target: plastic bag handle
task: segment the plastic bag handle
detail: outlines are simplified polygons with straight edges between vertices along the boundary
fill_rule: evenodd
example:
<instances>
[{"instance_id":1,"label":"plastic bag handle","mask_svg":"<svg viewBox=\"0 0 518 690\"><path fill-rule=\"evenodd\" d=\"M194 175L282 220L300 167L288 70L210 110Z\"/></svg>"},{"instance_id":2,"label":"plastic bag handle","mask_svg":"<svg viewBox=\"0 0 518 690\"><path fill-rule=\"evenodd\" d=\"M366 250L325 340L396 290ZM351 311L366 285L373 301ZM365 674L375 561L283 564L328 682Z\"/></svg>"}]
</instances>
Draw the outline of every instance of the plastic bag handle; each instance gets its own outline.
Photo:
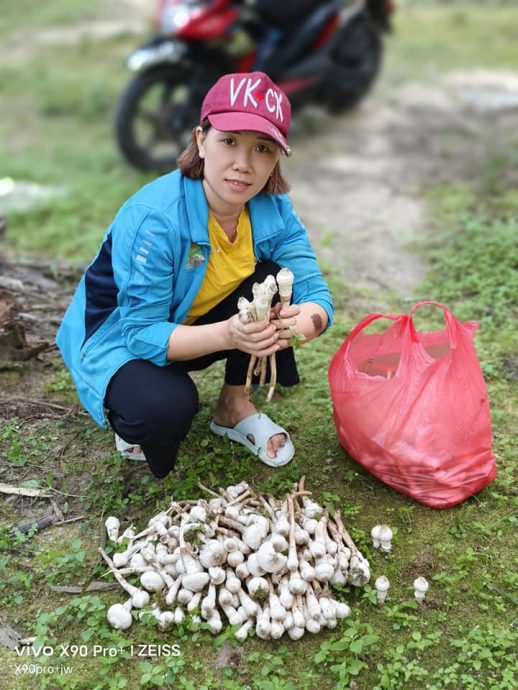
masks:
<instances>
[{"instance_id":1,"label":"plastic bag handle","mask_svg":"<svg viewBox=\"0 0 518 690\"><path fill-rule=\"evenodd\" d=\"M411 338L415 342L419 342L413 318L416 310L423 306L430 305L437 306L443 310L447 331L452 347L455 347L457 340L456 335L458 322L446 305L432 300L425 300L417 303L409 310L409 326Z\"/></svg>"},{"instance_id":2,"label":"plastic bag handle","mask_svg":"<svg viewBox=\"0 0 518 690\"><path fill-rule=\"evenodd\" d=\"M344 345L344 354L346 363L350 366L353 366L349 356L349 351L351 343L358 334L370 324L376 320L383 318L391 320L395 322L403 318L409 318L404 315L388 315L377 313L371 313L362 319L353 329L348 335Z\"/></svg>"},{"instance_id":3,"label":"plastic bag handle","mask_svg":"<svg viewBox=\"0 0 518 690\"><path fill-rule=\"evenodd\" d=\"M393 321L397 321L406 315L388 315L377 313L371 313L362 319L353 329L349 334L347 340L348 346L352 340L364 329L374 321L383 318L389 319Z\"/></svg>"}]
</instances>

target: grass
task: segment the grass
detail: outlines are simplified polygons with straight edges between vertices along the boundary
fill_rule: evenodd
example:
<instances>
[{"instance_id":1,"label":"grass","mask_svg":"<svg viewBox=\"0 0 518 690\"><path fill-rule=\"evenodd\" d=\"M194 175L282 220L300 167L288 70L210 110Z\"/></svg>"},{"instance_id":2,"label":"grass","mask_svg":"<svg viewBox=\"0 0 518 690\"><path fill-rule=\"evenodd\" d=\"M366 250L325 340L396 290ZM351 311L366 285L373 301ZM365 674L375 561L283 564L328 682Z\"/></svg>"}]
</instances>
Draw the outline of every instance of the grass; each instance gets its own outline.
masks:
<instances>
[{"instance_id":1,"label":"grass","mask_svg":"<svg viewBox=\"0 0 518 690\"><path fill-rule=\"evenodd\" d=\"M486 69L515 70L518 66L518 55L516 49L517 32L513 2L479 2L475 3L456 0L442 3L434 0L399 0L396 4L398 10L394 16L395 32L390 40L385 67L394 81L408 80L412 81L441 72Z\"/></svg>"},{"instance_id":2,"label":"grass","mask_svg":"<svg viewBox=\"0 0 518 690\"><path fill-rule=\"evenodd\" d=\"M56 25L66 25L72 23L78 23L95 17L98 10L105 0L91 0L86 7L82 0L54 0L50 3L37 3L32 0L18 0L16 4L11 3L2 8L2 16L0 22L0 35L8 36L15 31L26 29L29 16L31 28L43 28Z\"/></svg>"},{"instance_id":3,"label":"grass","mask_svg":"<svg viewBox=\"0 0 518 690\"><path fill-rule=\"evenodd\" d=\"M208 439L207 428L222 376L217 366L198 378L203 406L182 449L177 471L160 484L115 455L111 437L78 411L65 418L8 418L0 428L1 481L49 489L66 517L85 515L84 521L26 536L10 534L9 527L47 513L49 502L24 499L0 503L0 603L3 621L54 650L51 655L25 659L1 646L2 687L7 690L156 688L228 690L353 690L512 690L516 687L517 609L516 488L517 376L518 196L511 169L514 154L511 149L503 155L490 152L474 182L443 185L430 190L427 197L429 239L420 247L431 268L418 293L447 303L459 318L481 320L476 342L489 390L499 472L496 481L476 496L448 511L432 511L389 489L345 455L336 438L325 372L332 356L361 314L342 300L336 325L316 345L298 351L303 383L295 390L281 391L271 404L271 415L296 438L298 452L291 465L273 472L230 442ZM337 592L353 609L352 617L337 628L293 643L247 640L239 667L217 668L216 660L225 641L234 645L230 629L216 638L188 624L163 635L145 618L124 635L110 629L105 622L106 607L121 599L119 592L63 594L50 588L59 585L87 585L90 581L107 579L97 552L106 515L115 514L140 527L171 499L199 497L198 478L215 487L246 479L258 490L281 495L303 474L316 499L341 510L354 537L370 561L374 575L386 574L392 583L386 606L376 607L371 586ZM27 63L0 67L0 170L13 178L69 186L67 197L23 214L9 215L5 249L66 258L79 264L90 258L118 204L149 178L125 167L114 148L111 128L113 104L127 77L121 60L134 42L122 36L114 41L85 42L75 47L49 47ZM407 3L397 15L397 35L390 41L386 80L419 79L432 62L437 70L477 67L517 67L507 36L518 16L515 8ZM72 407L76 397L67 373L57 358L44 367L33 359L20 372L0 372L2 386ZM23 25L23 16L34 9L34 26L77 20L81 3L38 3L26 1L8 9L0 26L3 36ZM393 553L384 556L370 547L369 530L377 522L389 522L395 533ZM425 605L417 609L410 584L419 573L432 583ZM330 273L331 287L343 295L343 279ZM479 50L483 38L498 43L493 50ZM422 327L437 322L426 315Z\"/></svg>"}]
</instances>

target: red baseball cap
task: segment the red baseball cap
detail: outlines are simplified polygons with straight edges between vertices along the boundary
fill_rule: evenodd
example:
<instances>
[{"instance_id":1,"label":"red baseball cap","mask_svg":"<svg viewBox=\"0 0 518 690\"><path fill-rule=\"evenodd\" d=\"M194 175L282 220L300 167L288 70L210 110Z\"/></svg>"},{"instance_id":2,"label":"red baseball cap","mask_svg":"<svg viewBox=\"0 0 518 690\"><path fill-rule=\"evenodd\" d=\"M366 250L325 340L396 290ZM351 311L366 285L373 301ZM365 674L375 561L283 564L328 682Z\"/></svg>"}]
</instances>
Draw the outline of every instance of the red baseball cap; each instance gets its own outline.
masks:
<instances>
[{"instance_id":1,"label":"red baseball cap","mask_svg":"<svg viewBox=\"0 0 518 690\"><path fill-rule=\"evenodd\" d=\"M267 135L277 142L288 156L292 153L286 139L291 119L291 106L285 93L263 72L226 74L213 85L204 98L201 110L201 121L207 119L216 129L224 131L256 131Z\"/></svg>"}]
</instances>

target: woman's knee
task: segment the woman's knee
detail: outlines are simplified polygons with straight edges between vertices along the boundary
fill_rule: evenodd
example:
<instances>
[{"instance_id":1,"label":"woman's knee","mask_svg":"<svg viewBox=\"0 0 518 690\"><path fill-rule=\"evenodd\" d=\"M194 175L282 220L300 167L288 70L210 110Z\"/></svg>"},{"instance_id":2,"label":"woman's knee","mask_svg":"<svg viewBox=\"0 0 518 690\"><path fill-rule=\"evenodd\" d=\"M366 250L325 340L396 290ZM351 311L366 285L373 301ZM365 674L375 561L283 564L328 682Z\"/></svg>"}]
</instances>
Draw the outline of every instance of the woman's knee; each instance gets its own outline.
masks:
<instances>
[{"instance_id":1,"label":"woman's knee","mask_svg":"<svg viewBox=\"0 0 518 690\"><path fill-rule=\"evenodd\" d=\"M107 404L110 411L108 417L115 431L128 442L133 443L151 442L157 445L166 445L184 438L198 409L198 393L194 383L187 373L179 367L157 367L148 362L144 363L136 362L134 366L120 372L109 389L107 397Z\"/></svg>"},{"instance_id":2,"label":"woman's knee","mask_svg":"<svg viewBox=\"0 0 518 690\"><path fill-rule=\"evenodd\" d=\"M182 381L182 385L176 385L164 394L154 396L149 394L141 405L141 416L148 432L148 438L161 438L168 437L172 438L185 437L191 425L193 419L199 408L198 393L194 382L187 376L185 381Z\"/></svg>"}]
</instances>

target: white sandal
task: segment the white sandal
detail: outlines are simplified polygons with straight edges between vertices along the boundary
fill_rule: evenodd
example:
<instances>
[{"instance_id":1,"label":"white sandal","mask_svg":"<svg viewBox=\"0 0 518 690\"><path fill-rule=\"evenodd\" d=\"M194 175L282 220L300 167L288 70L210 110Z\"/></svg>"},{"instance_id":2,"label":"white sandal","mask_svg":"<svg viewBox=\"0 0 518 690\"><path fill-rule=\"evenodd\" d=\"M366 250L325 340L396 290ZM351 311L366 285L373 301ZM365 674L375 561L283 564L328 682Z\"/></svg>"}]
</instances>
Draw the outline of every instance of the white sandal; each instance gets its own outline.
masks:
<instances>
[{"instance_id":1,"label":"white sandal","mask_svg":"<svg viewBox=\"0 0 518 690\"><path fill-rule=\"evenodd\" d=\"M115 440L116 448L124 458L137 461L146 461L146 457L142 451L138 452L133 452L133 449L139 444L132 444L128 443L121 438L118 434L115 434Z\"/></svg>"},{"instance_id":2,"label":"white sandal","mask_svg":"<svg viewBox=\"0 0 518 690\"><path fill-rule=\"evenodd\" d=\"M246 447L264 463L273 467L278 467L288 464L293 457L295 450L288 433L281 427L273 422L266 414L258 413L247 417L237 424L233 428L221 426L212 421L210 425L211 431L217 435L230 438ZM269 457L267 453L267 444L269 439L276 434L284 434L286 439L285 445L278 449L275 458Z\"/></svg>"}]
</instances>

